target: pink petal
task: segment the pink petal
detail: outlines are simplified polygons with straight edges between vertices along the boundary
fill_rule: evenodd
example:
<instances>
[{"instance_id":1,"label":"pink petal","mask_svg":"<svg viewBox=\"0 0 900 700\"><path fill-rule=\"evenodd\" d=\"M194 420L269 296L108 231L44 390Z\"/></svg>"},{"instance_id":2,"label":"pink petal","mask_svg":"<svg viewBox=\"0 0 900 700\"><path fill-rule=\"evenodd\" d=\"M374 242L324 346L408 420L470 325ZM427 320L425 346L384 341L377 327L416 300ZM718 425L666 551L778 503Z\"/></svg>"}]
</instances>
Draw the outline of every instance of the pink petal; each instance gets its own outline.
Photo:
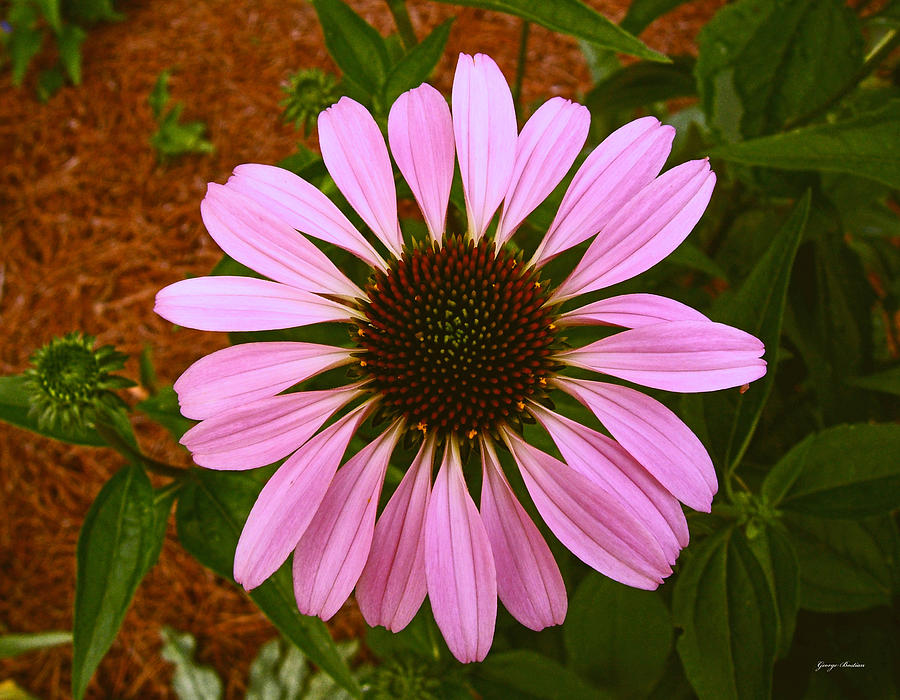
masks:
<instances>
[{"instance_id":1,"label":"pink petal","mask_svg":"<svg viewBox=\"0 0 900 700\"><path fill-rule=\"evenodd\" d=\"M684 163L666 172L644 188L621 208L617 215L604 227L604 234L594 240L575 269L554 294L554 300L559 301L621 282L647 270L673 252L692 230L706 209L716 181L715 174L710 171L706 159Z\"/></svg>"},{"instance_id":2,"label":"pink petal","mask_svg":"<svg viewBox=\"0 0 900 700\"><path fill-rule=\"evenodd\" d=\"M586 107L557 96L544 103L525 124L517 141L515 163L512 176L497 231L496 241L499 245L509 239L521 223L557 186L574 162L587 138L590 122L590 114Z\"/></svg>"},{"instance_id":3,"label":"pink petal","mask_svg":"<svg viewBox=\"0 0 900 700\"><path fill-rule=\"evenodd\" d=\"M555 381L556 386L570 394L591 410L609 432L664 488L681 501L695 510L710 512L712 499L717 490L717 479L712 462L701 441L674 413L661 403L631 388L599 382L558 377Z\"/></svg>"},{"instance_id":4,"label":"pink petal","mask_svg":"<svg viewBox=\"0 0 900 700\"><path fill-rule=\"evenodd\" d=\"M249 469L271 464L285 457L306 442L337 409L361 394L357 386L329 390L300 392L259 399L221 413L198 424L185 433L180 442L190 451L196 464L212 469L233 470Z\"/></svg>"},{"instance_id":5,"label":"pink petal","mask_svg":"<svg viewBox=\"0 0 900 700\"><path fill-rule=\"evenodd\" d=\"M436 90L426 83L401 95L391 108L388 123L388 133L391 150L399 168L410 187L422 211L431 236L436 242L441 240L445 227L445 222L455 164L454 158L455 154L452 117L445 98Z\"/></svg>"},{"instance_id":6,"label":"pink petal","mask_svg":"<svg viewBox=\"0 0 900 700\"><path fill-rule=\"evenodd\" d=\"M190 366L174 384L182 414L189 418L199 420L212 417L226 410L242 406L257 399L271 397L292 386L324 371L350 362L352 350L313 343L295 342L258 342L230 346L202 358Z\"/></svg>"},{"instance_id":7,"label":"pink petal","mask_svg":"<svg viewBox=\"0 0 900 700\"><path fill-rule=\"evenodd\" d=\"M590 479L551 456L528 444L508 430L504 437L519 467L528 490L539 513L561 543L580 559L605 575L627 585L654 590L671 571L663 551L649 530L615 499Z\"/></svg>"},{"instance_id":8,"label":"pink petal","mask_svg":"<svg viewBox=\"0 0 900 700\"><path fill-rule=\"evenodd\" d=\"M681 549L688 542L688 530L685 517L677 500L643 469L619 444L597 432L533 403L531 412L550 434L567 464L596 483L612 496L618 497L620 503L648 528L665 553L669 563L674 563Z\"/></svg>"},{"instance_id":9,"label":"pink petal","mask_svg":"<svg viewBox=\"0 0 900 700\"><path fill-rule=\"evenodd\" d=\"M386 264L382 258L339 209L324 194L311 184L288 170L273 166L257 164L245 164L237 167L225 186L252 198L285 223L307 235L329 242L354 254L375 268L386 269Z\"/></svg>"},{"instance_id":10,"label":"pink petal","mask_svg":"<svg viewBox=\"0 0 900 700\"><path fill-rule=\"evenodd\" d=\"M557 325L606 325L633 328L656 324L665 321L705 321L709 320L703 314L680 302L657 295L641 293L610 297L564 313L556 320Z\"/></svg>"},{"instance_id":11,"label":"pink petal","mask_svg":"<svg viewBox=\"0 0 900 700\"><path fill-rule=\"evenodd\" d=\"M431 472L435 449L435 440L430 436L424 442L412 464L386 506L376 524L370 554L356 588L356 597L363 617L370 626L382 625L395 633L406 627L419 609L426 595L424 526L431 485Z\"/></svg>"},{"instance_id":12,"label":"pink petal","mask_svg":"<svg viewBox=\"0 0 900 700\"><path fill-rule=\"evenodd\" d=\"M506 194L512 174L516 155L517 127L512 95L500 69L490 57L479 53L474 57L461 53L458 62L452 89L452 114L457 152L465 197L470 233L477 242L485 232L497 208Z\"/></svg>"},{"instance_id":13,"label":"pink petal","mask_svg":"<svg viewBox=\"0 0 900 700\"><path fill-rule=\"evenodd\" d=\"M542 265L563 251L591 237L604 228L629 200L656 177L668 157L675 132L672 127L661 125L654 117L645 117L626 124L607 137L588 157L575 175L552 224L534 257L535 264Z\"/></svg>"},{"instance_id":14,"label":"pink petal","mask_svg":"<svg viewBox=\"0 0 900 700\"><path fill-rule=\"evenodd\" d=\"M513 617L530 629L539 630L551 625L562 624L566 616L567 600L565 586L555 560L542 536L512 491L501 468L493 447L489 442L482 442L483 479L481 497L481 515L491 545L497 572L497 587L499 598Z\"/></svg>"},{"instance_id":15,"label":"pink petal","mask_svg":"<svg viewBox=\"0 0 900 700\"><path fill-rule=\"evenodd\" d=\"M497 581L490 543L479 513L466 488L457 446L451 437L428 504L425 525L425 561L427 588L436 622L453 655L463 663L482 660L487 654L492 643L496 617Z\"/></svg>"},{"instance_id":16,"label":"pink petal","mask_svg":"<svg viewBox=\"0 0 900 700\"><path fill-rule=\"evenodd\" d=\"M293 563L294 590L299 610L302 614L318 616L324 620L330 619L341 607L353 590L368 557L373 535L378 501L389 460L401 432L402 423L398 422L361 450L338 471L312 521L295 548Z\"/></svg>"},{"instance_id":17,"label":"pink petal","mask_svg":"<svg viewBox=\"0 0 900 700\"><path fill-rule=\"evenodd\" d=\"M246 521L236 549L234 567L234 579L248 590L258 586L277 570L296 546L311 521L325 494L351 438L370 410L372 404L364 404L346 415L308 441L278 469L262 489Z\"/></svg>"},{"instance_id":18,"label":"pink petal","mask_svg":"<svg viewBox=\"0 0 900 700\"><path fill-rule=\"evenodd\" d=\"M364 293L333 265L327 256L303 236L252 199L232 189L211 182L200 208L203 220L211 236L226 253L242 264L274 280L307 291L363 299Z\"/></svg>"},{"instance_id":19,"label":"pink petal","mask_svg":"<svg viewBox=\"0 0 900 700\"><path fill-rule=\"evenodd\" d=\"M339 102L321 113L318 119L319 138L323 159L329 172L340 190L362 219L387 247L399 257L403 244L397 216L396 192L390 158L384 139L374 119L364 106L347 97L342 97Z\"/></svg>"},{"instance_id":20,"label":"pink petal","mask_svg":"<svg viewBox=\"0 0 900 700\"><path fill-rule=\"evenodd\" d=\"M764 351L764 345L754 336L733 327L708 321L673 321L640 327L618 333L580 348L559 353L556 357L563 362L577 367L610 375L649 387L680 392L702 392L741 386L762 377L766 371L766 362L760 358Z\"/></svg>"},{"instance_id":21,"label":"pink petal","mask_svg":"<svg viewBox=\"0 0 900 700\"><path fill-rule=\"evenodd\" d=\"M348 321L355 313L343 305L308 292L279 283L253 278L229 276L210 276L182 280L166 287L157 293L154 311L172 323L194 329L212 331L250 331L283 329L330 321Z\"/></svg>"}]
</instances>

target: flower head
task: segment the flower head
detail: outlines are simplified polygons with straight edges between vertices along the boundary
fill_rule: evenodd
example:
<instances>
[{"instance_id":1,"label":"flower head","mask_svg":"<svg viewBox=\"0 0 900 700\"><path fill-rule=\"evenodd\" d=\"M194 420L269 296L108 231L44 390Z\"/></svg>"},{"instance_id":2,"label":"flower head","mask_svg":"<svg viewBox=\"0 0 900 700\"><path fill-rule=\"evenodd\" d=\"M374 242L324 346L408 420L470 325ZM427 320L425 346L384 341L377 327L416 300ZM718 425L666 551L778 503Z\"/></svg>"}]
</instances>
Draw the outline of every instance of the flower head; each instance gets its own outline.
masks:
<instances>
[{"instance_id":1,"label":"flower head","mask_svg":"<svg viewBox=\"0 0 900 700\"><path fill-rule=\"evenodd\" d=\"M345 97L318 116L323 159L335 183L374 237L362 234L321 191L287 171L263 165L240 165L225 186L211 185L200 209L210 234L229 255L272 280L211 276L177 282L157 294L157 313L182 326L219 331L269 330L331 321L349 325L352 341L348 348L297 342L253 343L231 347L199 360L175 383L184 415L202 421L182 438L198 464L217 469L248 469L288 457L263 488L242 532L235 558L235 578L249 589L262 583L293 553L295 595L301 612L330 618L354 589L366 621L397 631L408 624L428 594L438 625L454 655L463 662L484 659L492 642L498 596L513 616L532 630L563 622L567 609L564 583L549 548L509 484L506 469L517 467L535 508L562 544L596 570L631 586L653 589L663 581L689 536L681 503L708 512L717 486L712 462L698 438L665 405L626 385L572 376L571 367L658 389L692 392L740 386L765 374L762 343L740 330L713 322L680 302L649 294L617 295L562 312L562 302L636 276L668 256L691 231L708 203L716 179L705 160L687 162L660 175L675 132L649 116L624 125L593 150L577 171L543 240L529 258L509 243L519 226L562 180L585 143L590 119L585 107L557 97L543 104L518 133L510 91L497 65L487 56L460 56L453 87L453 113L437 90L425 84L400 96L390 111L387 134L392 154L423 213L429 239L408 243L400 229L390 153L375 121L363 106ZM360 288L304 236L329 241L371 265L371 278ZM388 463L403 437L419 449L380 515L377 506ZM608 430L610 438L553 410L550 395L561 390L586 406ZM542 276L543 266L558 254L593 237L583 258L556 288ZM356 381L332 390L283 392L318 373L347 365ZM447 208L457 159L465 198L467 230L447 230ZM624 329L581 347L566 347L563 334L577 324ZM347 446L360 425L373 417L382 433L341 465ZM536 422L551 436L563 460L532 446L522 435L525 422ZM480 455L481 493L477 507L468 490L464 454Z\"/></svg>"}]
</instances>

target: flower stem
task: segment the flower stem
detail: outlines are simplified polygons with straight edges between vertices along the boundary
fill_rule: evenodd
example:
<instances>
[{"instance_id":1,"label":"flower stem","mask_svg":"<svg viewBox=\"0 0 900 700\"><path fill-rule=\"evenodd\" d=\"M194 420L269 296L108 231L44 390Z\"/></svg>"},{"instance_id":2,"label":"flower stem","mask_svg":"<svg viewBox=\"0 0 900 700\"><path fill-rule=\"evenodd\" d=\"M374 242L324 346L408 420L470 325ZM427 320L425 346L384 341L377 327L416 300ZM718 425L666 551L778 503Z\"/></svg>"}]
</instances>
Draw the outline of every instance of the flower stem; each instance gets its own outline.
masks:
<instances>
[{"instance_id":1,"label":"flower stem","mask_svg":"<svg viewBox=\"0 0 900 700\"><path fill-rule=\"evenodd\" d=\"M514 103L521 112L520 100L524 76L527 63L527 47L530 29L530 24L527 20L523 20L521 28L519 49L516 74L513 90L513 95Z\"/></svg>"},{"instance_id":2,"label":"flower stem","mask_svg":"<svg viewBox=\"0 0 900 700\"><path fill-rule=\"evenodd\" d=\"M418 42L406 5L405 0L385 0L392 15L400 37L404 47L407 51L413 48Z\"/></svg>"},{"instance_id":3,"label":"flower stem","mask_svg":"<svg viewBox=\"0 0 900 700\"><path fill-rule=\"evenodd\" d=\"M97 420L94 427L97 432L107 443L111 447L129 460L141 465L150 472L176 479L181 479L186 474L187 470L159 461L145 455L137 448L124 439L114 425L101 420Z\"/></svg>"},{"instance_id":4,"label":"flower stem","mask_svg":"<svg viewBox=\"0 0 900 700\"><path fill-rule=\"evenodd\" d=\"M849 79L845 85L821 105L793 120L786 123L783 130L787 131L806 124L820 116L854 89L863 80L881 64L900 43L900 31L891 28L882 38L870 52L859 70Z\"/></svg>"}]
</instances>

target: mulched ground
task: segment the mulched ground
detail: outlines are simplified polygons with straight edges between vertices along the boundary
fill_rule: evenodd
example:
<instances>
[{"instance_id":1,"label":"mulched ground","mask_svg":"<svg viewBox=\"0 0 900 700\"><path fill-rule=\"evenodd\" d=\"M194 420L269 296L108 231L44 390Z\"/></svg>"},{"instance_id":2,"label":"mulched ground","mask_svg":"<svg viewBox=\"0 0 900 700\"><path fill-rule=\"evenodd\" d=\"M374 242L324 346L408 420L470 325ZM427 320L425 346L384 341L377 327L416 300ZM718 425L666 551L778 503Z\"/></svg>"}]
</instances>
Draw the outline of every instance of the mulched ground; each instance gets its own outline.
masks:
<instances>
[{"instance_id":1,"label":"mulched ground","mask_svg":"<svg viewBox=\"0 0 900 700\"><path fill-rule=\"evenodd\" d=\"M136 357L144 346L151 346L161 381L171 382L195 359L225 345L223 334L177 331L151 312L155 291L186 276L206 274L221 254L203 228L198 207L208 181L224 182L234 165L245 162L272 163L291 153L299 135L280 119L281 84L297 68L317 66L334 71L311 5L281 0L134 0L119 3L125 21L92 29L84 46L84 84L63 90L46 105L38 104L31 89L14 90L7 71L0 83L0 375L23 371L33 349L68 331L78 328ZM61 445L0 424L0 633L71 629L76 543L81 521L103 483L123 464L113 452ZM250 660L275 631L241 592L201 567L180 549L172 525L159 562L140 587L118 637L88 689L90 698L170 698L170 668L159 656L161 626L169 625L197 636L200 662L211 665L225 678L227 698L242 698ZM520 21L503 15L415 0L409 6L419 37L454 13L458 17L434 83L448 92L458 51L492 53L511 80L515 68ZM172 68L172 98L186 103L185 118L205 120L217 151L213 156L190 156L161 167L147 141L155 126L146 99L159 72ZM529 66L523 92L525 103L555 94L575 98L589 87L588 71L575 43L534 26L529 43ZM10 679L46 700L69 697L71 648L63 647L0 662L0 680ZM696 31L725 0L693 1L650 27L642 36L651 47L670 53L691 52ZM161 430L135 419L145 452L186 466L188 458ZM357 0L350 3L384 34L392 30L391 17L380 0ZM358 636L363 628L352 602L332 622L337 637ZM621 19L629 0L596 0L591 4L615 20ZM136 361L131 361L125 372L136 379Z\"/></svg>"}]
</instances>

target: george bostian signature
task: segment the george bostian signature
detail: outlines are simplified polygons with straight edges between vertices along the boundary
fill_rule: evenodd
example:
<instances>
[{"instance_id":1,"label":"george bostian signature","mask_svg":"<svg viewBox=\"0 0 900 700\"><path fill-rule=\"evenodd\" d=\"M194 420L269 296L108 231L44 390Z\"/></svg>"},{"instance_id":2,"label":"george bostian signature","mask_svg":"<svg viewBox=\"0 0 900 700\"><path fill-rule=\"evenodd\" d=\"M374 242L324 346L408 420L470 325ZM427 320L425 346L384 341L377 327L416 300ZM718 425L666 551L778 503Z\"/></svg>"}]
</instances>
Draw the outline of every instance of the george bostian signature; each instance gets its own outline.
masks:
<instances>
[{"instance_id":1,"label":"george bostian signature","mask_svg":"<svg viewBox=\"0 0 900 700\"><path fill-rule=\"evenodd\" d=\"M837 668L865 668L865 663L844 661L837 663L828 663L818 660L816 670L817 672L823 670L830 672Z\"/></svg>"}]
</instances>

